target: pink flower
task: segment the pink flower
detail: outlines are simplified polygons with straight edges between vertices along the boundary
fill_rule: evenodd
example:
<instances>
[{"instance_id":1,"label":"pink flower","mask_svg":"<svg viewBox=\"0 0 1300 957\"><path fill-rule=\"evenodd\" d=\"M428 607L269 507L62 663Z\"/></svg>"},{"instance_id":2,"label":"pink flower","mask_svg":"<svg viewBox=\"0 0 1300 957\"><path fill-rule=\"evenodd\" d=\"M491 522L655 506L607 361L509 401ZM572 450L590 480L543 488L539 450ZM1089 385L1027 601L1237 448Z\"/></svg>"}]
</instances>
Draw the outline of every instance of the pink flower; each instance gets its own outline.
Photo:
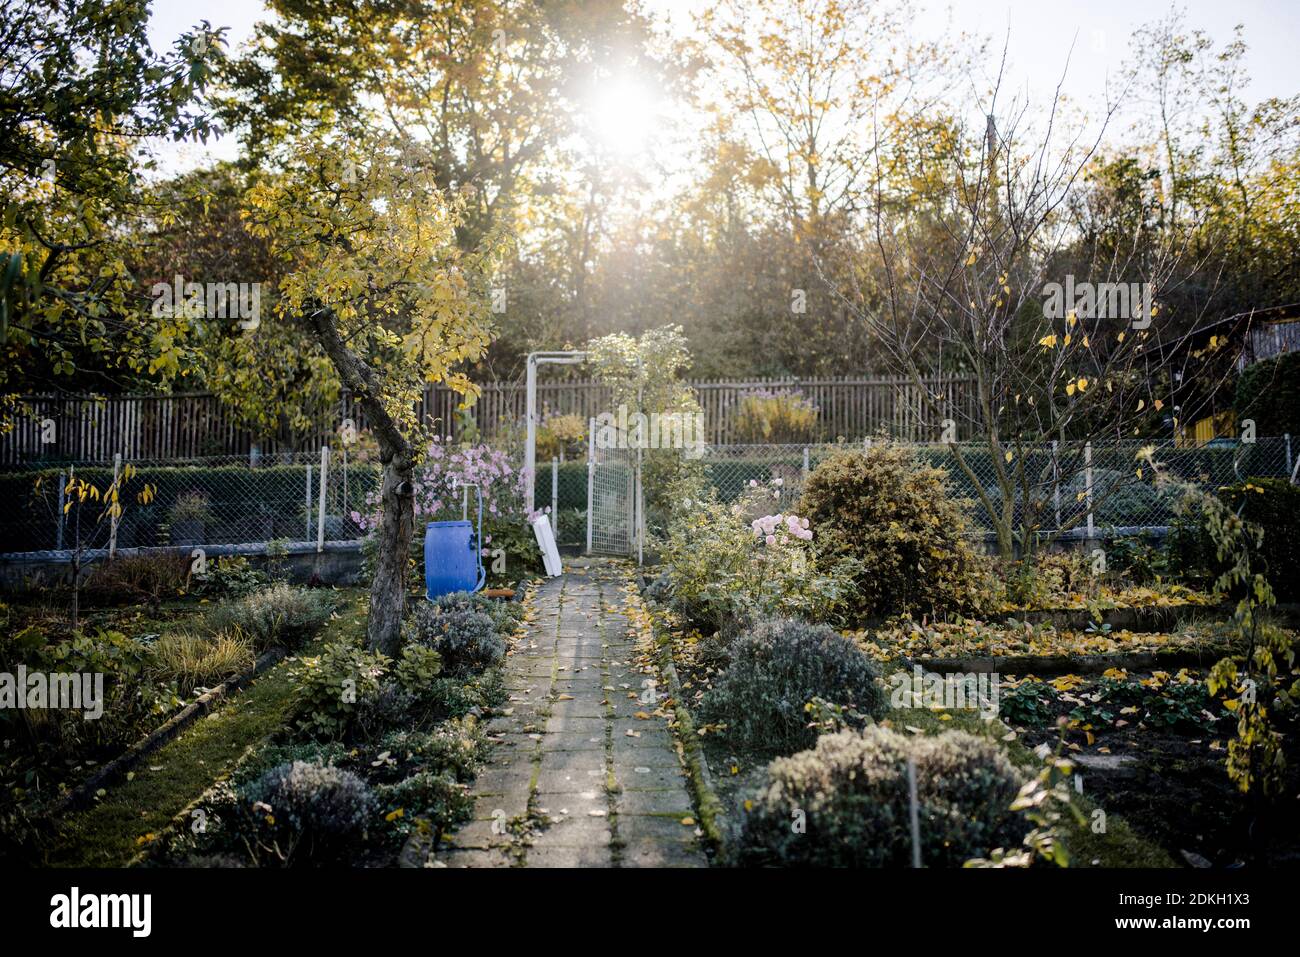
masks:
<instances>
[{"instance_id":1,"label":"pink flower","mask_svg":"<svg viewBox=\"0 0 1300 957\"><path fill-rule=\"evenodd\" d=\"M765 541L768 546L774 546L776 543L776 537L770 534L766 536Z\"/></svg>"}]
</instances>

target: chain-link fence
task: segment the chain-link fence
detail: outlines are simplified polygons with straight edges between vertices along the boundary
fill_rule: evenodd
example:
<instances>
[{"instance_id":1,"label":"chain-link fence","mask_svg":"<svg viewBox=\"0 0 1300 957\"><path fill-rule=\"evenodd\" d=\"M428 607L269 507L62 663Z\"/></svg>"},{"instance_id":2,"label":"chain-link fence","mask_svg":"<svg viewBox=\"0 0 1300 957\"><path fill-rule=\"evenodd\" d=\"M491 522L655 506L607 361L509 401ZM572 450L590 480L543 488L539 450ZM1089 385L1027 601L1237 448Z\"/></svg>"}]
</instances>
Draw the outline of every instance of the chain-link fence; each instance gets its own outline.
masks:
<instances>
[{"instance_id":1,"label":"chain-link fence","mask_svg":"<svg viewBox=\"0 0 1300 957\"><path fill-rule=\"evenodd\" d=\"M990 510L1001 516L1007 495L1012 499L1012 526L1020 526L1028 510L1041 534L1078 528L1105 535L1168 527L1187 484L1212 489L1253 478L1292 478L1294 466L1290 437L1269 437L1250 442L1219 440L1198 448L1178 448L1171 442L1044 443L1026 450L1001 449L999 463L988 443L906 445L922 461L945 470L951 494L967 501L972 524L983 534L993 531ZM704 471L724 502L734 500L747 486L780 480L781 500L787 508L796 501L807 474L837 449L868 447L869 441L853 445L813 445L803 446L739 445L710 447L701 458ZM1144 455L1148 448L1164 477L1178 481L1156 483L1154 471Z\"/></svg>"},{"instance_id":2,"label":"chain-link fence","mask_svg":"<svg viewBox=\"0 0 1300 957\"><path fill-rule=\"evenodd\" d=\"M124 548L354 540L362 536L353 513L364 512L366 494L378 488L380 475L378 464L349 462L346 455L286 454L254 456L229 456L163 461L116 461L112 464L42 463L9 469L0 475L0 552L62 551L77 548ZM103 498L116 483L120 513L115 522Z\"/></svg>"},{"instance_id":3,"label":"chain-link fence","mask_svg":"<svg viewBox=\"0 0 1300 957\"><path fill-rule=\"evenodd\" d=\"M102 464L42 463L10 467L0 474L0 553L63 551L74 548L115 548L355 540L363 537L368 495L380 487L380 467L374 461L349 461L345 454L284 454ZM1168 526L1180 493L1176 485L1152 483L1152 471L1137 456L1149 443L1133 442L1044 444L997 465L988 444L908 445L921 459L944 469L952 494L967 501L974 527L987 534L992 528L989 509L1002 510L1007 475L1016 526L1029 508L1040 531L1092 528L1098 535ZM1219 440L1195 449L1158 444L1153 455L1166 475L1209 489L1255 477L1292 478L1296 465L1288 436L1245 442ZM796 501L806 475L836 449L862 445L737 445L708 447L700 463L723 501L732 501L751 483L781 479L783 508ZM595 467L593 549L627 553L631 534L631 451L607 450ZM589 470L587 461L540 462L534 487L537 508L551 508L560 544L586 545ZM133 474L120 482L121 516L113 524L102 502L68 493L69 481L85 482L102 494L129 465Z\"/></svg>"}]
</instances>

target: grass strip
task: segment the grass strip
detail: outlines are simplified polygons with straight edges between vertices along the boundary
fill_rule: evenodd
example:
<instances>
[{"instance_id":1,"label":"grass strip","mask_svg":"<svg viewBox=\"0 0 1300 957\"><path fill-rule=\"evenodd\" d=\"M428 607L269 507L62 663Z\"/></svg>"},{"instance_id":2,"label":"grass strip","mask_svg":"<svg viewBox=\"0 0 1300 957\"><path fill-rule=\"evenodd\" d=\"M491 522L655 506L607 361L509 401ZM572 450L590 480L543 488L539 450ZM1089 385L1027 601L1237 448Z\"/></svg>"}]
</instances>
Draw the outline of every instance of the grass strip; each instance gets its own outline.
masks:
<instances>
[{"instance_id":1,"label":"grass strip","mask_svg":"<svg viewBox=\"0 0 1300 957\"><path fill-rule=\"evenodd\" d=\"M181 811L218 779L230 773L246 750L281 729L293 715L294 697L290 657L271 668L155 752L138 770L130 773L126 779L98 794L96 804L61 821L45 862L47 866L123 867L158 837ZM319 637L298 654L314 654L326 643L365 634L363 591L351 588L342 594L339 609Z\"/></svg>"}]
</instances>

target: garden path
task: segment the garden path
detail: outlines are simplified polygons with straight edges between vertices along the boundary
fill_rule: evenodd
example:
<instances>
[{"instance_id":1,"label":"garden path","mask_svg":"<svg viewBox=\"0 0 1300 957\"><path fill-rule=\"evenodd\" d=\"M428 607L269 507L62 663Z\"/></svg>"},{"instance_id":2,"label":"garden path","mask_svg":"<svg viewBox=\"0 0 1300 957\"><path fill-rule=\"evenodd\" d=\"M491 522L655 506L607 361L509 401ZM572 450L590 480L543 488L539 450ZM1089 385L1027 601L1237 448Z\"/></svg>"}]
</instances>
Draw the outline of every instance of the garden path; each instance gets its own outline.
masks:
<instances>
[{"instance_id":1,"label":"garden path","mask_svg":"<svg viewBox=\"0 0 1300 957\"><path fill-rule=\"evenodd\" d=\"M638 660L637 641L623 607L632 576L626 564L600 559L570 559L565 574L541 583L535 596L535 615L507 658L504 670L509 699L504 712L487 725L494 744L490 761L475 781L475 819L453 835L427 864L456 867L569 867L708 866L698 838L686 778L667 724L653 702L663 698Z\"/></svg>"}]
</instances>

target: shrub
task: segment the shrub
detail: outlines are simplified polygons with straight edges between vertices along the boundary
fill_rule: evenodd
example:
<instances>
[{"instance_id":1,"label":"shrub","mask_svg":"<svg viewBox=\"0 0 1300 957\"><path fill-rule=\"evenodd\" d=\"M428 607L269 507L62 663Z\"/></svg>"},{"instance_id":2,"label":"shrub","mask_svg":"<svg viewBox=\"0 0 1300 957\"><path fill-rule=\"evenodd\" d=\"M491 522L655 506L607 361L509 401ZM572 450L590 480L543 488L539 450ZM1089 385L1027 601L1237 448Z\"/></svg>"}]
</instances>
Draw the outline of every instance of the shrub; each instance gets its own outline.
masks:
<instances>
[{"instance_id":1,"label":"shrub","mask_svg":"<svg viewBox=\"0 0 1300 957\"><path fill-rule=\"evenodd\" d=\"M405 729L391 730L379 738L377 742L362 749L361 758L370 768L369 776L374 780L385 783L394 783L408 776L414 770L430 770L440 773L449 773L457 781L470 782L489 753L488 743L475 720L453 719L427 731Z\"/></svg>"},{"instance_id":2,"label":"shrub","mask_svg":"<svg viewBox=\"0 0 1300 957\"><path fill-rule=\"evenodd\" d=\"M199 635L186 631L179 631L163 636L152 645L152 671L162 681L175 684L180 695L188 695L199 687L212 687L233 676L249 671L255 663L250 641L236 627L210 636Z\"/></svg>"},{"instance_id":3,"label":"shrub","mask_svg":"<svg viewBox=\"0 0 1300 957\"><path fill-rule=\"evenodd\" d=\"M858 564L855 581L861 605L858 618L913 612L975 612L988 601L988 570L967 539L968 523L964 508L948 495L945 471L922 463L903 448L888 444L878 444L866 451L837 450L810 473L797 512L809 519L819 535L818 562L824 565L846 557Z\"/></svg>"},{"instance_id":4,"label":"shrub","mask_svg":"<svg viewBox=\"0 0 1300 957\"><path fill-rule=\"evenodd\" d=\"M505 701L504 677L499 669L494 669L479 675L471 675L463 678L443 677L436 679L428 691L422 696L422 700L432 717L438 720L470 714L479 715Z\"/></svg>"},{"instance_id":5,"label":"shrub","mask_svg":"<svg viewBox=\"0 0 1300 957\"><path fill-rule=\"evenodd\" d=\"M256 824L258 846L287 865L303 860L321 863L332 862L363 839L368 822L376 810L375 797L364 780L353 773L328 765L295 761L274 768L245 788L242 795L249 814Z\"/></svg>"},{"instance_id":6,"label":"shrub","mask_svg":"<svg viewBox=\"0 0 1300 957\"><path fill-rule=\"evenodd\" d=\"M368 652L346 641L339 641L327 646L320 656L303 658L293 676L298 683L299 727L308 734L324 738L339 738L346 734L354 722L359 706L379 695L381 679L391 661L380 652Z\"/></svg>"},{"instance_id":7,"label":"shrub","mask_svg":"<svg viewBox=\"0 0 1300 957\"><path fill-rule=\"evenodd\" d=\"M91 604L110 605L143 602L158 606L164 598L174 597L185 590L190 561L186 556L169 553L153 553L118 557L93 567L82 587L82 594Z\"/></svg>"},{"instance_id":8,"label":"shrub","mask_svg":"<svg viewBox=\"0 0 1300 957\"><path fill-rule=\"evenodd\" d=\"M1249 366L1238 379L1234 404L1238 419L1250 418L1255 420L1257 434L1263 436L1300 435L1300 352L1291 352Z\"/></svg>"},{"instance_id":9,"label":"shrub","mask_svg":"<svg viewBox=\"0 0 1300 957\"><path fill-rule=\"evenodd\" d=\"M747 393L741 398L733 423L733 428L739 442L760 444L765 443L786 444L807 441L815 437L817 428L818 408L798 391L783 390L773 391L758 390Z\"/></svg>"},{"instance_id":10,"label":"shrub","mask_svg":"<svg viewBox=\"0 0 1300 957\"><path fill-rule=\"evenodd\" d=\"M498 630L503 632L512 630L523 617L523 606L516 602L490 598L480 592L459 591L447 594L433 600L432 604L442 611L454 611L471 610L491 617Z\"/></svg>"},{"instance_id":11,"label":"shrub","mask_svg":"<svg viewBox=\"0 0 1300 957\"><path fill-rule=\"evenodd\" d=\"M848 558L819 563L813 560L816 545L809 541L822 533L820 528L810 528L795 514L762 514L779 508L784 491L777 479L763 487L755 483L746 494L730 505L719 502L714 490L683 485L682 499L692 505L677 511L661 549L669 580L672 608L705 633L720 632L728 638L767 616L797 616L817 621L840 620L852 595L854 571Z\"/></svg>"},{"instance_id":12,"label":"shrub","mask_svg":"<svg viewBox=\"0 0 1300 957\"><path fill-rule=\"evenodd\" d=\"M395 784L378 786L377 793L385 817L397 833L406 834L413 828L413 818L421 818L434 825L440 832L470 820L474 803L468 784L459 783L451 773L423 770Z\"/></svg>"},{"instance_id":13,"label":"shrub","mask_svg":"<svg viewBox=\"0 0 1300 957\"><path fill-rule=\"evenodd\" d=\"M706 721L726 723L725 736L735 744L759 750L787 753L812 744L817 734L809 725L807 706L815 697L875 718L884 712L885 699L875 666L854 643L827 626L784 620L765 622L736 640L731 647L731 663L700 703Z\"/></svg>"},{"instance_id":14,"label":"shrub","mask_svg":"<svg viewBox=\"0 0 1300 957\"><path fill-rule=\"evenodd\" d=\"M237 791L262 777L269 771L282 765L300 762L323 765L345 765L350 755L350 749L342 743L308 740L283 743L266 743L261 745L233 770L230 780Z\"/></svg>"},{"instance_id":15,"label":"shrub","mask_svg":"<svg viewBox=\"0 0 1300 957\"><path fill-rule=\"evenodd\" d=\"M285 583L278 583L250 594L238 600L219 605L209 616L209 624L217 631L236 627L251 640L255 651L260 654L277 644L291 649L301 646L324 626L332 610L332 598L328 593L292 587Z\"/></svg>"},{"instance_id":16,"label":"shrub","mask_svg":"<svg viewBox=\"0 0 1300 957\"><path fill-rule=\"evenodd\" d=\"M483 671L500 663L505 654L506 646L492 617L465 606L446 609L432 603L422 603L404 624L407 641L417 643L438 652L448 672L461 675Z\"/></svg>"},{"instance_id":17,"label":"shrub","mask_svg":"<svg viewBox=\"0 0 1300 957\"><path fill-rule=\"evenodd\" d=\"M996 743L964 732L909 737L874 724L860 731L845 731L821 737L813 749L773 761L743 823L737 854L742 863L794 866L901 867L911 861L907 758L915 761L922 863L929 867L956 866L995 847L1017 846L1028 827L1024 819L1009 810L1022 781ZM803 813L806 832L798 833L791 824Z\"/></svg>"},{"instance_id":18,"label":"shrub","mask_svg":"<svg viewBox=\"0 0 1300 957\"><path fill-rule=\"evenodd\" d=\"M575 414L560 414L548 416L538 427L536 433L536 456L538 462L548 462L553 458L581 451L586 434L587 424L583 417Z\"/></svg>"},{"instance_id":19,"label":"shrub","mask_svg":"<svg viewBox=\"0 0 1300 957\"><path fill-rule=\"evenodd\" d=\"M1257 556L1252 557L1252 564L1262 563L1265 575L1280 601L1300 600L1300 488L1283 479L1251 478L1247 482L1220 489L1219 494L1225 504L1244 520L1263 529L1263 539ZM1169 564L1185 578L1194 582L1212 582L1227 568L1227 562L1219 558L1208 528L1206 513L1196 496L1187 496L1179 505L1176 520L1171 526L1166 542Z\"/></svg>"},{"instance_id":20,"label":"shrub","mask_svg":"<svg viewBox=\"0 0 1300 957\"><path fill-rule=\"evenodd\" d=\"M1062 607L1079 595L1095 597L1101 579L1092 572L1092 556L1082 551L1062 551L1058 552L1039 552L1032 558L1009 563L1002 570L1006 600L1018 607L1036 609L1052 609Z\"/></svg>"},{"instance_id":21,"label":"shrub","mask_svg":"<svg viewBox=\"0 0 1300 957\"><path fill-rule=\"evenodd\" d=\"M441 656L435 651L420 644L409 644L402 649L401 656L394 670L394 675L399 686L406 692L417 694L429 687L434 679L441 673L442 667Z\"/></svg>"},{"instance_id":22,"label":"shrub","mask_svg":"<svg viewBox=\"0 0 1300 957\"><path fill-rule=\"evenodd\" d=\"M253 568L247 556L231 555L215 557L210 565L206 577L193 579L190 590L203 595L233 598L242 598L271 584L271 575Z\"/></svg>"},{"instance_id":23,"label":"shrub","mask_svg":"<svg viewBox=\"0 0 1300 957\"><path fill-rule=\"evenodd\" d=\"M375 741L395 728L424 729L436 724L436 719L427 705L423 703L420 696L405 689L396 680L384 680L377 691L358 700L354 712L348 717L347 728L350 739L366 742Z\"/></svg>"},{"instance_id":24,"label":"shrub","mask_svg":"<svg viewBox=\"0 0 1300 957\"><path fill-rule=\"evenodd\" d=\"M167 513L167 521L171 525L187 522L207 523L213 519L213 514L208 497L202 490L190 490L181 493L177 496Z\"/></svg>"}]
</instances>

